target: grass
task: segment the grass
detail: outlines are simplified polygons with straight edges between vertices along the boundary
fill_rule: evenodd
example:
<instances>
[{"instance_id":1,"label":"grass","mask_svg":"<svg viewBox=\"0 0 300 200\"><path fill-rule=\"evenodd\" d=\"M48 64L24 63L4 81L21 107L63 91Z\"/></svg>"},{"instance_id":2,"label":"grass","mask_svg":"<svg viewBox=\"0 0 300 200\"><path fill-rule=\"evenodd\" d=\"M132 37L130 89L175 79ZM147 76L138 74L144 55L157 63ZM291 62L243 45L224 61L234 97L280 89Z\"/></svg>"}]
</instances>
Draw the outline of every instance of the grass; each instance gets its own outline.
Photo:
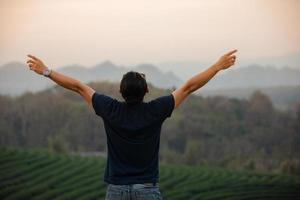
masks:
<instances>
[{"instance_id":1,"label":"grass","mask_svg":"<svg viewBox=\"0 0 300 200\"><path fill-rule=\"evenodd\" d=\"M97 200L104 199L107 185L103 181L103 175L105 167L105 159L97 157L84 157L55 153L40 149L30 149L14 147L0 147L0 199L11 200L26 200L30 199L37 200ZM164 200L195 200L199 199L204 200L218 200L216 199L241 200L290 199L300 199L300 177L295 176L266 173L258 173L247 171L235 171L213 167L203 166L165 165L160 165L160 189L163 196Z\"/></svg>"}]
</instances>

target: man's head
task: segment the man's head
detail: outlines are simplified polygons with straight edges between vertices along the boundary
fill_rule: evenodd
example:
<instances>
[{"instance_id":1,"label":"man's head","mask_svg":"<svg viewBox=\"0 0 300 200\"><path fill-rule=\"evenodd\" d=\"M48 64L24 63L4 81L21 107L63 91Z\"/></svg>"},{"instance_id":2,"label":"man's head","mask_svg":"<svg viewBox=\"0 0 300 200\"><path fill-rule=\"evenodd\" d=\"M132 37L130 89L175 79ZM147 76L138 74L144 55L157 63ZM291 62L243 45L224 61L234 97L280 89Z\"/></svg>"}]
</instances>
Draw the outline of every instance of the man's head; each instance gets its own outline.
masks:
<instances>
[{"instance_id":1,"label":"man's head","mask_svg":"<svg viewBox=\"0 0 300 200\"><path fill-rule=\"evenodd\" d=\"M142 102L145 95L148 91L147 83L144 74L132 71L130 71L123 75L123 77L120 84L120 92L127 103L135 103Z\"/></svg>"}]
</instances>

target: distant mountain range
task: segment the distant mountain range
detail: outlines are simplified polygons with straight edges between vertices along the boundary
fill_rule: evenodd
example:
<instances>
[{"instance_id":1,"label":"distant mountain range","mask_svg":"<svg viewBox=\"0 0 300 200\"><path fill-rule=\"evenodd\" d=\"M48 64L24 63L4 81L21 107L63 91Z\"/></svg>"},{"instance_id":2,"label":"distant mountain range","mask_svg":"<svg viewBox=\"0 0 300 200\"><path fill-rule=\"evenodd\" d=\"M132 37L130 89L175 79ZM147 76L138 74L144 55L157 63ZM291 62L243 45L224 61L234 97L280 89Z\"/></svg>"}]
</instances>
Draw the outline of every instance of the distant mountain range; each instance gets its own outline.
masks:
<instances>
[{"instance_id":1,"label":"distant mountain range","mask_svg":"<svg viewBox=\"0 0 300 200\"><path fill-rule=\"evenodd\" d=\"M153 65L149 64L141 64L136 66L132 68L122 67L116 65L109 61L104 62L90 68L78 65L68 66L60 68L57 71L64 73L80 80L84 82L99 81L103 81L120 82L123 74L131 70L141 72L146 74L147 81L157 87L164 88L168 88L175 87L183 83L174 73L170 72L163 72L161 71ZM18 62L11 62L0 67L0 94L19 95L27 91L39 91L45 89L54 85L52 81L36 74L29 70L26 65Z\"/></svg>"},{"instance_id":2,"label":"distant mountain range","mask_svg":"<svg viewBox=\"0 0 300 200\"><path fill-rule=\"evenodd\" d=\"M238 68L243 68L249 66L257 65L262 66L269 66L273 68L281 68L283 67L296 69L300 67L300 52L295 52L295 53L279 56L262 57L258 57L250 59L239 59L239 53L236 55L238 55L238 59L236 65L233 67ZM177 76L183 80L184 80L196 73L203 70L208 67L212 64L211 62L189 61L164 61L166 62L161 62L156 64L157 67L163 71L173 71Z\"/></svg>"},{"instance_id":3,"label":"distant mountain range","mask_svg":"<svg viewBox=\"0 0 300 200\"><path fill-rule=\"evenodd\" d=\"M234 88L241 88L258 87L256 88L264 87L287 86L291 86L300 85L300 69L290 68L286 67L282 68L276 68L268 66L250 65L250 66L238 68L240 67L236 66L229 70L223 71L209 82L205 87L207 89L211 89Z\"/></svg>"},{"instance_id":4,"label":"distant mountain range","mask_svg":"<svg viewBox=\"0 0 300 200\"><path fill-rule=\"evenodd\" d=\"M200 90L195 94L210 95L220 95L232 97L243 98L248 98L255 89L260 89L271 97L274 103L282 107L286 107L286 104L292 103L293 104L300 101L300 73L300 69L290 68L287 67L283 68L266 67L258 65L250 65L246 67L240 67L236 66L231 69L221 72ZM164 72L159 69L155 66L150 64L141 64L131 68L118 66L108 60L99 64L89 68L83 66L77 65L63 67L58 69L58 71L76 78L84 82L101 81L120 82L123 74L131 70L145 73L147 81L159 88L168 88L177 87L185 81L177 77L181 76L170 71ZM54 85L52 81L36 74L30 71L25 64L14 62L0 66L0 94L19 95L27 91L35 92L45 89ZM186 67L186 72L190 69Z\"/></svg>"}]
</instances>

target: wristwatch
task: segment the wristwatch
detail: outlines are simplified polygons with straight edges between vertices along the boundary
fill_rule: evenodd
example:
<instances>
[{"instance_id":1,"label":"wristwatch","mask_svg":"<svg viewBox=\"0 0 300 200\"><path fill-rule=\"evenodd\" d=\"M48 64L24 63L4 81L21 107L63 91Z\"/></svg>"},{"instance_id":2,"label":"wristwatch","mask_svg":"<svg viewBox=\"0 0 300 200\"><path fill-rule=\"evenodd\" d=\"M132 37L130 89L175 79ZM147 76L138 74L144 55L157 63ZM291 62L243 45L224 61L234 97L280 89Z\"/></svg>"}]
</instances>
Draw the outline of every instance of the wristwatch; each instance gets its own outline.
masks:
<instances>
[{"instance_id":1,"label":"wristwatch","mask_svg":"<svg viewBox=\"0 0 300 200\"><path fill-rule=\"evenodd\" d=\"M45 77L49 77L51 73L52 70L48 68L44 70L43 73L43 74Z\"/></svg>"}]
</instances>

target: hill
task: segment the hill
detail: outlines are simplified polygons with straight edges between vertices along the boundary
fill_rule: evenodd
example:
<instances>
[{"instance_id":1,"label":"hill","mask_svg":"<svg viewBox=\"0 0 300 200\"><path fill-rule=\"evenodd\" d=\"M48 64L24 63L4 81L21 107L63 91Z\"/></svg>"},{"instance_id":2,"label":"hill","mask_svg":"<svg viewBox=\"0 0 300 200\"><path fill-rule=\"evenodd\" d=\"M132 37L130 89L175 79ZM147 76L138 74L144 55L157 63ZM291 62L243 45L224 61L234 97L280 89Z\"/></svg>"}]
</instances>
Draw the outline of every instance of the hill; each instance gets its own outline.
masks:
<instances>
[{"instance_id":1,"label":"hill","mask_svg":"<svg viewBox=\"0 0 300 200\"><path fill-rule=\"evenodd\" d=\"M238 59L236 64L233 68L241 69L248 66L270 66L275 69L278 68L283 68L285 69L290 68L295 69L299 69L300 63L300 52L294 52L296 53L285 55L280 56L264 57L256 57L248 60L244 58L239 59L239 55L238 54ZM164 62L161 62L156 64L161 70L170 71L176 72L176 75L183 80L185 80L190 77L194 74L204 69L212 64L212 63L203 62L197 61L168 61Z\"/></svg>"},{"instance_id":2,"label":"hill","mask_svg":"<svg viewBox=\"0 0 300 200\"><path fill-rule=\"evenodd\" d=\"M264 67L260 65L250 65L246 67L237 67L228 71L222 72L215 77L206 85L200 90L195 93L207 96L222 96L238 98L249 98L252 93L256 90L260 90L269 95L275 106L281 109L294 109L295 105L300 101L299 95L300 91L298 86L300 85L300 70L286 67L281 69L272 67ZM196 62L179 62L161 63L161 66L156 66L149 64L141 64L131 67L118 66L108 60L89 68L78 65L67 66L59 68L58 71L76 78L84 82L99 81L107 81L119 83L123 74L130 70L142 72L146 74L147 81L160 88L167 88L178 87L185 80L193 75L193 73L197 73L204 69L202 65ZM34 92L43 90L51 87L55 84L51 81L35 74L28 70L24 64L15 62L0 66L0 94L14 95L20 95L27 91ZM161 71L164 67L171 70L165 72Z\"/></svg>"},{"instance_id":3,"label":"hill","mask_svg":"<svg viewBox=\"0 0 300 200\"><path fill-rule=\"evenodd\" d=\"M235 66L234 68L227 70L223 72L218 76L210 81L206 87L206 89L214 89L237 88L245 88L254 87L259 88L281 86L295 86L300 85L300 70L298 69L285 67L283 68L276 68L269 66L253 65L249 65L251 66L241 67Z\"/></svg>"},{"instance_id":4,"label":"hill","mask_svg":"<svg viewBox=\"0 0 300 200\"><path fill-rule=\"evenodd\" d=\"M281 69L272 67L266 67L259 65L250 65L246 67L236 67L227 71L222 72L215 77L196 94L202 94L206 96L224 96L238 98L247 98L256 90L260 90L269 95L275 106L281 109L292 108L300 101L299 92L300 78L300 70L286 67ZM142 72L146 74L147 81L159 88L170 88L179 86L183 81L204 69L204 65L194 62L161 63L161 66L156 66L149 64L140 64L133 67L129 67L119 66L109 61L106 61L89 68L84 66L76 65L62 67L57 70L63 73L72 76L84 82L99 81L107 81L119 83L123 74L130 70ZM28 70L24 64L15 62L0 66L0 94L9 95L20 95L28 91L34 92L49 88L55 84L53 82L35 74ZM164 70L163 67L170 70Z\"/></svg>"},{"instance_id":5,"label":"hill","mask_svg":"<svg viewBox=\"0 0 300 200\"><path fill-rule=\"evenodd\" d=\"M157 66L150 64L140 64L133 67L129 67L119 66L109 61L106 61L88 68L84 66L75 65L58 68L58 71L74 77L84 82L99 81L104 81L119 82L123 74L131 70L142 72L146 74L147 80L155 86L161 88L170 88L174 86L179 86L184 81L196 73L204 70L203 66L199 67L193 65L189 67L187 66L182 67L178 66L174 66L172 71L163 72ZM205 89L226 89L249 88L281 87L282 86L295 86L300 85L300 70L298 69L285 67L283 68L277 68L270 66L250 65L243 67L235 66L234 68L221 72L208 83L205 87ZM0 94L20 94L26 91L36 91L44 89L52 83L41 77L37 76L27 69L24 63L12 62L12 63L8 63L0 67ZM187 74L192 71L196 71L182 79L178 78L185 74Z\"/></svg>"},{"instance_id":6,"label":"hill","mask_svg":"<svg viewBox=\"0 0 300 200\"><path fill-rule=\"evenodd\" d=\"M6 147L1 146L0 149L0 198L4 200L19 200L23 199L46 200L61 200L74 199L81 200L104 199L106 191L106 185L103 181L103 176L105 165L105 160L100 157L84 157L53 153L43 150ZM206 166L195 166L193 167L181 165L160 165L160 188L162 195L165 200L179 200L183 199L198 200L238 199L240 200L259 199L263 200L274 199L295 200L300 198L300 178L286 175L279 175L268 173L255 173L247 171L235 171Z\"/></svg>"},{"instance_id":7,"label":"hill","mask_svg":"<svg viewBox=\"0 0 300 200\"><path fill-rule=\"evenodd\" d=\"M84 82L99 81L103 81L120 82L123 74L131 70L141 72L146 74L147 81L157 87L164 88L169 88L180 85L182 82L174 73L170 72L163 72L161 71L153 65L149 64L140 64L136 66L132 67L126 67L118 66L113 63L109 61L104 62L89 68L79 65L67 66L59 68L58 71L76 78ZM30 71L26 65L21 63L13 62L0 66L0 94L4 94L13 95L13 96L22 94L27 91L35 92L43 90L50 87L54 85L53 82L41 76L38 76Z\"/></svg>"}]
</instances>

